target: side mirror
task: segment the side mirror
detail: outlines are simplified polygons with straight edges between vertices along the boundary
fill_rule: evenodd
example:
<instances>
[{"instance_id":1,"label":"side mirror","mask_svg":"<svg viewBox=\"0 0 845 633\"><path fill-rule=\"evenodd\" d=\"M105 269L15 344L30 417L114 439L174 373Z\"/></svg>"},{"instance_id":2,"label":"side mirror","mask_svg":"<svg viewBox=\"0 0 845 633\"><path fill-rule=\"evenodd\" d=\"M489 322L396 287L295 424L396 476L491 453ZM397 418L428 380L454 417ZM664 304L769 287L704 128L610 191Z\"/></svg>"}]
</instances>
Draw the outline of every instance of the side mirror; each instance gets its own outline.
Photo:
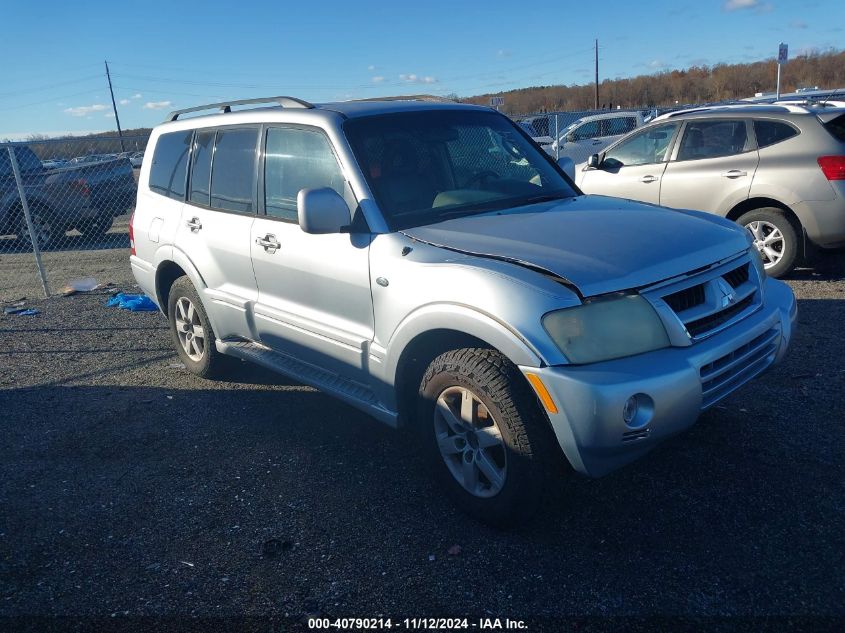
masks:
<instances>
[{"instance_id":1,"label":"side mirror","mask_svg":"<svg viewBox=\"0 0 845 633\"><path fill-rule=\"evenodd\" d=\"M350 224L350 211L344 199L332 188L325 187L313 189L303 189L298 192L297 201L298 221L301 228L304 232L312 234L326 234L339 233Z\"/></svg>"},{"instance_id":2,"label":"side mirror","mask_svg":"<svg viewBox=\"0 0 845 633\"><path fill-rule=\"evenodd\" d=\"M561 156L557 161L558 164L562 171L574 181L575 179L575 163L570 157L566 156Z\"/></svg>"},{"instance_id":3,"label":"side mirror","mask_svg":"<svg viewBox=\"0 0 845 633\"><path fill-rule=\"evenodd\" d=\"M574 132L570 132L570 133L566 135L565 140L567 142L571 142L569 143L576 142L577 139L578 141Z\"/></svg>"},{"instance_id":4,"label":"side mirror","mask_svg":"<svg viewBox=\"0 0 845 633\"><path fill-rule=\"evenodd\" d=\"M593 154L588 158L587 165L588 167L596 169L599 168L601 162L599 154Z\"/></svg>"}]
</instances>

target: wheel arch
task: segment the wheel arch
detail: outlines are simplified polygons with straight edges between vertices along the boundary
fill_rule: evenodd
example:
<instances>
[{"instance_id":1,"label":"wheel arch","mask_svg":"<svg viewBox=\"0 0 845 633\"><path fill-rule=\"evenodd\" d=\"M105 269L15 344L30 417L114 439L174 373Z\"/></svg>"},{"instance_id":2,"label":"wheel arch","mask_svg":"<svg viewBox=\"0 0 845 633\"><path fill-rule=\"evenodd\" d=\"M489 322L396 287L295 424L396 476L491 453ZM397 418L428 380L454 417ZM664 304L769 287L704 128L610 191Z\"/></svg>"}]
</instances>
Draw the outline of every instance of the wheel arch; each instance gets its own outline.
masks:
<instances>
[{"instance_id":1,"label":"wheel arch","mask_svg":"<svg viewBox=\"0 0 845 633\"><path fill-rule=\"evenodd\" d=\"M806 257L808 253L808 247L807 243L806 232L801 221L795 212L787 205L776 199L772 198L757 196L742 201L730 209L726 216L726 218L735 222L744 214L752 210L770 207L781 209L786 217L793 226L799 238L799 251L798 256L802 258Z\"/></svg>"}]
</instances>

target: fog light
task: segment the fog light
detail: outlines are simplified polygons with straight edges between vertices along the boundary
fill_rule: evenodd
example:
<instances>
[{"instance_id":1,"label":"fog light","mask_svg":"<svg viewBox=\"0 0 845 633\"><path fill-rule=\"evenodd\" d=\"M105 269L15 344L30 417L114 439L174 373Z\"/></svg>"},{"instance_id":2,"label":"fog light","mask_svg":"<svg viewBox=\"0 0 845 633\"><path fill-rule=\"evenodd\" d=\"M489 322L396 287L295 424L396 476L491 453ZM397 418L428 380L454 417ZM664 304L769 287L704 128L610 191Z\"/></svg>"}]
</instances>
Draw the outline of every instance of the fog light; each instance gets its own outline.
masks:
<instances>
[{"instance_id":1,"label":"fog light","mask_svg":"<svg viewBox=\"0 0 845 633\"><path fill-rule=\"evenodd\" d=\"M630 426L636 418L639 407L637 396L631 396L626 401L623 408L623 421Z\"/></svg>"}]
</instances>

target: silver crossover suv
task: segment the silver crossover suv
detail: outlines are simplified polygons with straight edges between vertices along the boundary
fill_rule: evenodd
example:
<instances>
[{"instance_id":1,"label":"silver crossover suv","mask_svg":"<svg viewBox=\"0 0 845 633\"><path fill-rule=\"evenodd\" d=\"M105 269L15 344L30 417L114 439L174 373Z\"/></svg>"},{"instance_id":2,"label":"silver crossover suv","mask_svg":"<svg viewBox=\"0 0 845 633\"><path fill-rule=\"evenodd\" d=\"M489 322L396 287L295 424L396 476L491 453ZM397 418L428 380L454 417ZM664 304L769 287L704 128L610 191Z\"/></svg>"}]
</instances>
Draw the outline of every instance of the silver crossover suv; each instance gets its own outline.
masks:
<instances>
[{"instance_id":1,"label":"silver crossover suv","mask_svg":"<svg viewBox=\"0 0 845 633\"><path fill-rule=\"evenodd\" d=\"M439 479L465 510L489 523L504 524L527 517L537 505L561 455L580 473L598 477L643 455L663 439L692 425L703 411L778 361L787 351L797 307L789 286L767 277L749 232L717 216L581 194L559 166L506 117L484 107L417 101L346 102L316 105L280 96L274 106L231 111L234 104L216 104L222 113L186 118L178 111L152 132L140 174L137 208L130 226L131 266L139 284L168 317L175 347L187 368L199 376L220 376L233 358L256 362L334 395L389 425L410 427Z\"/></svg>"},{"instance_id":2,"label":"silver crossover suv","mask_svg":"<svg viewBox=\"0 0 845 633\"><path fill-rule=\"evenodd\" d=\"M667 114L625 137L576 168L576 180L583 192L609 195L673 207L711 212L735 221L749 229L762 256L768 274L777 278L787 273L805 255L810 243L824 248L845 245L845 109L804 107L795 105L737 105L695 109Z\"/></svg>"}]
</instances>

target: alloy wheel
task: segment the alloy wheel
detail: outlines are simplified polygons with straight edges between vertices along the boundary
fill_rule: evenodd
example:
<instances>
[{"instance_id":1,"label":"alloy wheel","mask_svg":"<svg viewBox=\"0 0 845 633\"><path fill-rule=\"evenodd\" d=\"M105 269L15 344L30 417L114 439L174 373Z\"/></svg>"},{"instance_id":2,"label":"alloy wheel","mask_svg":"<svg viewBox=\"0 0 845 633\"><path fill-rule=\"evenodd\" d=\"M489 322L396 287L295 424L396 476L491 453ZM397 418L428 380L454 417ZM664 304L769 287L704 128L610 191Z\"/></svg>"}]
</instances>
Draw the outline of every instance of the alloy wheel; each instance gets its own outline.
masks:
<instances>
[{"instance_id":1,"label":"alloy wheel","mask_svg":"<svg viewBox=\"0 0 845 633\"><path fill-rule=\"evenodd\" d=\"M206 341L205 332L199 317L199 313L188 297L180 297L176 302L175 326L180 343L187 356L195 362L201 361L205 352Z\"/></svg>"},{"instance_id":2,"label":"alloy wheel","mask_svg":"<svg viewBox=\"0 0 845 633\"><path fill-rule=\"evenodd\" d=\"M489 498L499 493L505 485L507 466L505 445L499 425L485 405L470 389L460 386L451 386L442 391L438 397L434 409L434 424L435 436L441 456L454 479L468 492L476 497Z\"/></svg>"},{"instance_id":3,"label":"alloy wheel","mask_svg":"<svg viewBox=\"0 0 845 633\"><path fill-rule=\"evenodd\" d=\"M754 220L745 227L751 232L754 239L754 244L762 256L765 269L769 269L775 266L784 257L785 242L784 237L779 228L772 223L762 220Z\"/></svg>"}]
</instances>

